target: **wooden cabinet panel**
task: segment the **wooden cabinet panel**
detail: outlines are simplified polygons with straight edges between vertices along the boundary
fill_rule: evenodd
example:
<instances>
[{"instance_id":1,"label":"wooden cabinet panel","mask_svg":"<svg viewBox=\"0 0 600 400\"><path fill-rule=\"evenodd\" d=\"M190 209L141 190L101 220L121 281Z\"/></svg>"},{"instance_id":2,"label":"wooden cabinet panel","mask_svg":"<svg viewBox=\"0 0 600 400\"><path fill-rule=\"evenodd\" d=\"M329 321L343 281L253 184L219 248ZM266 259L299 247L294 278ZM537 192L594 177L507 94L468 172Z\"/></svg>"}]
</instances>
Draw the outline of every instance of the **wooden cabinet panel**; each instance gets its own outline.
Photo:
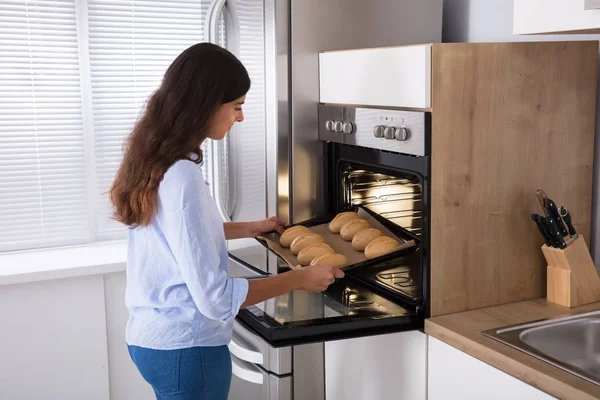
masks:
<instances>
[{"instance_id":1,"label":"wooden cabinet panel","mask_svg":"<svg viewBox=\"0 0 600 400\"><path fill-rule=\"evenodd\" d=\"M435 316L546 296L546 263L540 249L543 242L530 216L532 212L543 213L535 195L535 189L543 189L557 204L566 206L572 214L578 232L589 238L591 220L593 159L596 95L598 41L582 42L432 44L431 227L431 316Z\"/></svg>"}]
</instances>

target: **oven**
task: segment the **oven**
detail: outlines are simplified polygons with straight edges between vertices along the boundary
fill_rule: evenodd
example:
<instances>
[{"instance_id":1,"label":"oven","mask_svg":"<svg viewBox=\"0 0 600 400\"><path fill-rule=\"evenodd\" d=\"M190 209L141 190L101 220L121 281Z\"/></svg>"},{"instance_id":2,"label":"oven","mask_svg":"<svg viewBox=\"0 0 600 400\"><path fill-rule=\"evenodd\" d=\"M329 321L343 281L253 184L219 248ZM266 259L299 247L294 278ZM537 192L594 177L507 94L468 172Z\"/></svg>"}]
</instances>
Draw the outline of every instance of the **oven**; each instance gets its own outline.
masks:
<instances>
[{"instance_id":1,"label":"oven","mask_svg":"<svg viewBox=\"0 0 600 400\"><path fill-rule=\"evenodd\" d=\"M238 314L232 347L234 380L242 392L244 386L253 387L255 391L265 390L270 385L285 393L270 398L287 398L287 379L296 382L299 373L314 370L322 376L323 342L421 329L428 314L429 270L429 152L430 114L423 112L361 108L320 104L319 109L319 139L323 147L323 171L325 214L316 218L329 219L342 210L361 208L375 217L392 231L416 242L417 246L383 262L344 270L347 276L331 285L324 294L295 291L244 309ZM265 349L260 356L244 360L238 354L254 354L258 348ZM297 393L299 385L293 384L293 398L317 398ZM288 365L294 359L294 367L274 370L269 365ZM267 364L252 362L274 357L279 362ZM310 360L302 367L301 359Z\"/></svg>"},{"instance_id":2,"label":"oven","mask_svg":"<svg viewBox=\"0 0 600 400\"><path fill-rule=\"evenodd\" d=\"M325 198L332 213L348 208L361 207L380 217L384 225L398 226L414 237L419 246L411 253L403 257L373 266L358 267L347 271L347 275L375 291L397 300L402 304L413 304L421 315L428 316L430 212L430 156L431 114L427 112L374 108L364 108L319 104L319 138L325 145Z\"/></svg>"}]
</instances>

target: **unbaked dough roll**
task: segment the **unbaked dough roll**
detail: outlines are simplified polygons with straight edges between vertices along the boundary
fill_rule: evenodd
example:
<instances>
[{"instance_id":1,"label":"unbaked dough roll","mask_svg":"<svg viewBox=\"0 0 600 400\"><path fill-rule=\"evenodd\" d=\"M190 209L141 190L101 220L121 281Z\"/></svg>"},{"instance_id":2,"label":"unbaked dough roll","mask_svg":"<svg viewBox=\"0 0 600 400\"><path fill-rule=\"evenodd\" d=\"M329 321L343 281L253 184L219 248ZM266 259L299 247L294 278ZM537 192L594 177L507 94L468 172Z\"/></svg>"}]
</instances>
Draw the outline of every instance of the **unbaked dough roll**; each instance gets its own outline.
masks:
<instances>
[{"instance_id":1,"label":"unbaked dough roll","mask_svg":"<svg viewBox=\"0 0 600 400\"><path fill-rule=\"evenodd\" d=\"M365 255L367 259L371 259L385 255L395 251L400 248L401 244L396 240L392 238L385 236L380 236L369 243L365 248Z\"/></svg>"},{"instance_id":2,"label":"unbaked dough roll","mask_svg":"<svg viewBox=\"0 0 600 400\"><path fill-rule=\"evenodd\" d=\"M298 253L297 258L298 262L302 265L309 265L314 259L323 255L336 253L328 244L324 243L317 243L308 246L304 248Z\"/></svg>"},{"instance_id":3,"label":"unbaked dough roll","mask_svg":"<svg viewBox=\"0 0 600 400\"><path fill-rule=\"evenodd\" d=\"M346 267L348 264L348 260L344 255L340 254L327 254L316 258L312 261L310 265L316 265L331 266L335 267L340 268Z\"/></svg>"},{"instance_id":4,"label":"unbaked dough roll","mask_svg":"<svg viewBox=\"0 0 600 400\"><path fill-rule=\"evenodd\" d=\"M290 247L292 254L296 255L304 248L316 243L323 243L324 239L320 234L312 233L304 233L294 239L291 244Z\"/></svg>"},{"instance_id":5,"label":"unbaked dough roll","mask_svg":"<svg viewBox=\"0 0 600 400\"><path fill-rule=\"evenodd\" d=\"M381 230L374 228L369 228L360 231L356 233L352 239L352 247L356 250L360 251L364 251L366 246L374 239L381 236L382 234Z\"/></svg>"},{"instance_id":6,"label":"unbaked dough roll","mask_svg":"<svg viewBox=\"0 0 600 400\"><path fill-rule=\"evenodd\" d=\"M301 225L290 227L284 231L280 238L280 245L286 248L290 247L293 240L297 237L303 234L310 232L310 229Z\"/></svg>"},{"instance_id":7,"label":"unbaked dough roll","mask_svg":"<svg viewBox=\"0 0 600 400\"><path fill-rule=\"evenodd\" d=\"M335 218L330 222L329 226L329 230L334 233L339 233L343 225L349 221L353 219L358 219L361 217L355 212L350 211L348 212L344 212L337 214Z\"/></svg>"},{"instance_id":8,"label":"unbaked dough roll","mask_svg":"<svg viewBox=\"0 0 600 400\"><path fill-rule=\"evenodd\" d=\"M342 226L341 231L340 229L340 234L343 239L347 241L351 241L356 233L363 230L370 228L370 224L366 220L362 219L352 219Z\"/></svg>"}]
</instances>

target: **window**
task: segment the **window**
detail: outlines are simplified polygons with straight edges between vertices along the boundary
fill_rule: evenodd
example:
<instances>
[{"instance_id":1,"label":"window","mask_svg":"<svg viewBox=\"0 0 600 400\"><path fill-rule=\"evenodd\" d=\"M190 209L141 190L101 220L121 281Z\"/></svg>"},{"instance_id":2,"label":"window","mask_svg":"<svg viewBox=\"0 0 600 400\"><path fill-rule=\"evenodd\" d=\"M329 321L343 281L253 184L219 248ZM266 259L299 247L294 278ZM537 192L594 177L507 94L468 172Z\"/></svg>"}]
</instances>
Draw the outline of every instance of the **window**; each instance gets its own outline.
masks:
<instances>
[{"instance_id":1,"label":"window","mask_svg":"<svg viewBox=\"0 0 600 400\"><path fill-rule=\"evenodd\" d=\"M184 49L203 40L203 25L209 3L194 0L182 1L176 0L135 1L87 0L89 57L94 139L94 171L96 184L93 202L98 213L96 228L97 238L111 238L123 231L122 226L106 217L110 211L109 201L105 193L111 184L121 159L122 143L136 120L148 96L159 86L162 76L169 65Z\"/></svg>"},{"instance_id":2,"label":"window","mask_svg":"<svg viewBox=\"0 0 600 400\"><path fill-rule=\"evenodd\" d=\"M85 166L85 141L81 98L82 88L75 5L73 1L5 1L0 4L0 130L0 250L6 250L89 241L91 222L88 217Z\"/></svg>"},{"instance_id":3,"label":"window","mask_svg":"<svg viewBox=\"0 0 600 400\"><path fill-rule=\"evenodd\" d=\"M120 161L123 141L131 129L147 98L158 86L166 68L181 51L204 38L203 27L209 0L142 0L130 1L108 0L16 0L0 2L0 251L5 251L81 243L125 237L125 230L109 218L110 206L106 195Z\"/></svg>"}]
</instances>

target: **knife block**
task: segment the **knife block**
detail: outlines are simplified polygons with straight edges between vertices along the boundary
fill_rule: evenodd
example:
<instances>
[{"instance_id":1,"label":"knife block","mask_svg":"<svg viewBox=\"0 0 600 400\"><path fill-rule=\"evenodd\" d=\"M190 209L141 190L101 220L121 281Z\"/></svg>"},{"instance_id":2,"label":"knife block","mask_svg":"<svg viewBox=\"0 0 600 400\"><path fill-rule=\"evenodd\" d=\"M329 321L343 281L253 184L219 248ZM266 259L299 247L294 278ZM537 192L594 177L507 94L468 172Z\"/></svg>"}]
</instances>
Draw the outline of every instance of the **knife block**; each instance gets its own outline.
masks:
<instances>
[{"instance_id":1,"label":"knife block","mask_svg":"<svg viewBox=\"0 0 600 400\"><path fill-rule=\"evenodd\" d=\"M569 243L565 249L553 248L543 244L542 251L548 264L547 271L547 300L553 303L572 308L577 306L600 301L600 279L583 236L579 236Z\"/></svg>"}]
</instances>

